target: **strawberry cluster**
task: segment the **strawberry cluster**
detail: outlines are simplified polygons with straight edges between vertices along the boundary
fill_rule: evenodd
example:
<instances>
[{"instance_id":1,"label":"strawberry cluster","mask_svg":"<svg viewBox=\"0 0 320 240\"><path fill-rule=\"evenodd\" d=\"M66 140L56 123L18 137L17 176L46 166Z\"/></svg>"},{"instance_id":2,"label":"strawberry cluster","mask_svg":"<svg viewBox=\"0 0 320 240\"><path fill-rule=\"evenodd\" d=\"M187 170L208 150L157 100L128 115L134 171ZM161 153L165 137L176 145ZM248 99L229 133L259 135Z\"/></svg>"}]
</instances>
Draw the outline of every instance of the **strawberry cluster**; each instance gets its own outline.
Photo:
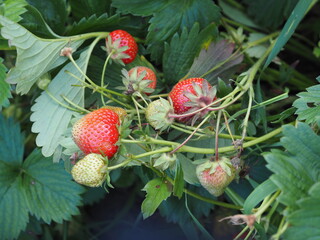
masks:
<instances>
[{"instance_id":1,"label":"strawberry cluster","mask_svg":"<svg viewBox=\"0 0 320 240\"><path fill-rule=\"evenodd\" d=\"M123 86L118 88L126 96L133 100L134 107L135 111L144 110L144 116L147 123L160 133L165 131L176 121L184 124L193 125L197 122L204 119L210 111L215 111L219 101L216 96L217 88L213 86L204 78L194 78L184 79L178 82L171 90L168 94L163 94L164 97L159 96L154 100L150 95L156 90L157 82L155 71L149 67L143 66L136 66L129 69L122 69L122 80ZM74 141L85 156L75 164L71 172L75 181L81 184L92 187L101 186L107 177L108 171L108 162L115 157L120 145L120 134L119 129L122 122L126 117L126 112L123 108L117 107L104 106L85 115L73 125L72 134ZM228 184L234 179L236 174L235 168L227 157L217 157L216 161L209 160L197 167L196 174L202 186L215 196L221 195ZM106 50L109 58L123 65L130 63L135 59L138 51L138 47L133 37L128 33L122 30L117 30L110 33L106 40ZM175 168L177 157L175 153L178 148L174 151L151 155L151 164L156 168L162 171ZM141 127L141 115L137 112L139 121Z\"/></svg>"}]
</instances>

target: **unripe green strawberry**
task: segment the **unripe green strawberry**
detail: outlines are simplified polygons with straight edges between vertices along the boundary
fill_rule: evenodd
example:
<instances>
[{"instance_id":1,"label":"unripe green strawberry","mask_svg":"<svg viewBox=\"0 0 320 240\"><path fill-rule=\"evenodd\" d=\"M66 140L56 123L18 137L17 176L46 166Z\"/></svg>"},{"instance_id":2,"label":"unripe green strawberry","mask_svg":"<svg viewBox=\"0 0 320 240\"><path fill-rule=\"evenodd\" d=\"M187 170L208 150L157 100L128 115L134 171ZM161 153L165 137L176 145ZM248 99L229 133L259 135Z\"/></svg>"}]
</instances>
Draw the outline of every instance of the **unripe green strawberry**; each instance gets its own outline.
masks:
<instances>
[{"instance_id":1,"label":"unripe green strawberry","mask_svg":"<svg viewBox=\"0 0 320 240\"><path fill-rule=\"evenodd\" d=\"M210 193L215 196L219 196L223 194L225 189L232 181L235 177L235 169L230 160L230 159L223 157L217 161L208 161L198 166L197 165L196 173L199 180L202 186Z\"/></svg>"},{"instance_id":2,"label":"unripe green strawberry","mask_svg":"<svg viewBox=\"0 0 320 240\"><path fill-rule=\"evenodd\" d=\"M158 130L162 131L166 129L172 124L173 120L173 119L168 116L171 113L173 113L173 109L169 102L169 101L166 100L162 98L159 99L154 101L150 103L146 109L145 115L147 120L149 124L157 130Z\"/></svg>"},{"instance_id":3,"label":"unripe green strawberry","mask_svg":"<svg viewBox=\"0 0 320 240\"><path fill-rule=\"evenodd\" d=\"M73 167L71 171L72 176L74 180L80 184L91 187L96 187L101 186L106 176L106 170L105 172L106 163L103 157L99 154L91 153L86 156L82 159L77 162Z\"/></svg>"}]
</instances>

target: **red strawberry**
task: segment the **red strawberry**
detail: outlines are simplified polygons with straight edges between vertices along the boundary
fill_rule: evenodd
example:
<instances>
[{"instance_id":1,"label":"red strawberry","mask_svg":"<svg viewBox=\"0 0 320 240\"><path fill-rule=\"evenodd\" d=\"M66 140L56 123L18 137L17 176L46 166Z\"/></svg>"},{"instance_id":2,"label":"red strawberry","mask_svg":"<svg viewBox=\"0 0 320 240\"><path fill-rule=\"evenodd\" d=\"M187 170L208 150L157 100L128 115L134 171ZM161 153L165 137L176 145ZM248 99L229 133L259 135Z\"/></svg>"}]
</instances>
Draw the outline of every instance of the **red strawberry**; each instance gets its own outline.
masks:
<instances>
[{"instance_id":1,"label":"red strawberry","mask_svg":"<svg viewBox=\"0 0 320 240\"><path fill-rule=\"evenodd\" d=\"M200 165L198 165L196 170L197 176L202 186L209 192L215 196L219 196L224 193L225 188L230 184L235 177L235 170L229 158L223 157L220 160L212 162L213 161L208 161Z\"/></svg>"},{"instance_id":2,"label":"red strawberry","mask_svg":"<svg viewBox=\"0 0 320 240\"><path fill-rule=\"evenodd\" d=\"M133 94L134 92L138 92L143 93L147 95L149 95L153 92L156 87L157 81L154 71L147 67L142 66L138 66L129 70L129 72L128 72L124 69L122 70L123 78L123 83L125 87L126 92L124 93L129 94Z\"/></svg>"},{"instance_id":3,"label":"red strawberry","mask_svg":"<svg viewBox=\"0 0 320 240\"><path fill-rule=\"evenodd\" d=\"M171 99L174 109L174 113L179 115L187 113L190 113L190 116L178 118L178 120L184 122L188 122L191 120L192 124L198 119L203 117L209 110L209 109L202 110L201 112L195 114L191 114L191 113L204 107L212 103L216 98L216 88L211 86L205 79L201 78L190 78L179 82L174 86L169 94L169 98Z\"/></svg>"},{"instance_id":4,"label":"red strawberry","mask_svg":"<svg viewBox=\"0 0 320 240\"><path fill-rule=\"evenodd\" d=\"M117 60L121 63L127 64L132 62L135 58L137 54L138 50L138 47L136 42L132 36L127 32L123 30L117 30L110 32L110 33L106 39L106 46L107 52L110 54L113 50L113 53L111 57L112 59Z\"/></svg>"},{"instance_id":5,"label":"red strawberry","mask_svg":"<svg viewBox=\"0 0 320 240\"><path fill-rule=\"evenodd\" d=\"M76 122L73 127L72 132L73 138L75 142L78 146L85 154L94 153L102 154L110 159L117 152L118 148L116 144L119 138L118 126L120 122L119 117L113 110L105 108L100 108L86 115Z\"/></svg>"}]
</instances>

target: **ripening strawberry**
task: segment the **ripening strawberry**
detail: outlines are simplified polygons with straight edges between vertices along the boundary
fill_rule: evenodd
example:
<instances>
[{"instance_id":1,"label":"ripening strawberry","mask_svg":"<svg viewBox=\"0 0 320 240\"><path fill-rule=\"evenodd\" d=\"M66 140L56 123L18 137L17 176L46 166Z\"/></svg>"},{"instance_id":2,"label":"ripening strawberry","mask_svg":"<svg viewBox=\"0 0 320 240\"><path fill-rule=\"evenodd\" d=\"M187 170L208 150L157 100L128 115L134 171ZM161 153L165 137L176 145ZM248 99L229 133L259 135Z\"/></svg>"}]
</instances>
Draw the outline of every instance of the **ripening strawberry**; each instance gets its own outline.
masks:
<instances>
[{"instance_id":1,"label":"ripening strawberry","mask_svg":"<svg viewBox=\"0 0 320 240\"><path fill-rule=\"evenodd\" d=\"M99 154L91 153L86 156L82 159L77 162L73 167L71 171L72 176L75 181L86 186L92 187L96 187L101 186L106 176L106 163L103 157Z\"/></svg>"},{"instance_id":2,"label":"ripening strawberry","mask_svg":"<svg viewBox=\"0 0 320 240\"><path fill-rule=\"evenodd\" d=\"M112 158L119 148L116 144L119 138L119 132L118 128L120 123L119 116L113 110L105 108L100 108L86 115L79 120L75 123L72 129L72 135L75 142L82 151L86 154L93 153L97 153L107 157Z\"/></svg>"},{"instance_id":3,"label":"ripening strawberry","mask_svg":"<svg viewBox=\"0 0 320 240\"><path fill-rule=\"evenodd\" d=\"M208 161L202 164L197 166L196 173L199 180L202 186L210 193L215 196L219 196L223 194L225 189L232 181L235 177L235 169L230 160L230 159L223 157L217 161L211 162L213 161Z\"/></svg>"},{"instance_id":4,"label":"ripening strawberry","mask_svg":"<svg viewBox=\"0 0 320 240\"><path fill-rule=\"evenodd\" d=\"M122 78L124 86L125 92L126 94L130 95L136 92L145 93L143 94L149 95L153 92L156 87L157 81L156 76L153 70L147 67L142 66L138 66L129 70L129 72L124 69L122 70L123 78Z\"/></svg>"},{"instance_id":5,"label":"ripening strawberry","mask_svg":"<svg viewBox=\"0 0 320 240\"><path fill-rule=\"evenodd\" d=\"M190 113L190 115L186 117L182 117L178 118L179 121L184 122L192 122L192 124L198 119L203 117L210 109L205 109L195 114L191 113L202 108L212 103L216 98L216 86L212 87L205 79L201 78L189 78L179 82L174 86L169 94L169 98L170 98L173 105L174 111L175 114L179 115L183 114Z\"/></svg>"},{"instance_id":6,"label":"ripening strawberry","mask_svg":"<svg viewBox=\"0 0 320 240\"><path fill-rule=\"evenodd\" d=\"M121 63L127 64L132 62L135 58L137 54L138 50L138 46L134 38L127 32L123 30L117 30L110 32L110 33L106 39L106 49L109 55L112 51L113 53L111 57L112 59L117 60Z\"/></svg>"}]
</instances>

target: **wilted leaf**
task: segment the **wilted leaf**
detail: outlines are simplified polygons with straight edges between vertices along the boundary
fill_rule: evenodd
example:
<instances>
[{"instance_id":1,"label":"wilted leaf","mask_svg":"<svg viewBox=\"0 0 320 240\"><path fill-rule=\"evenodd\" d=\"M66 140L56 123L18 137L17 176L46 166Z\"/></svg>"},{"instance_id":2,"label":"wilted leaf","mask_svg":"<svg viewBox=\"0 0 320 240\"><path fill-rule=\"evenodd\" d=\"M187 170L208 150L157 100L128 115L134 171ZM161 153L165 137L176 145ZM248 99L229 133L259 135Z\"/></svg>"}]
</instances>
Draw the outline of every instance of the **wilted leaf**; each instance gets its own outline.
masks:
<instances>
[{"instance_id":1,"label":"wilted leaf","mask_svg":"<svg viewBox=\"0 0 320 240\"><path fill-rule=\"evenodd\" d=\"M1 32L2 36L9 40L12 45L16 46L17 50L17 57L16 66L10 70L7 77L7 81L12 84L17 83L16 91L22 94L26 94L37 80L45 73L65 62L68 58L60 56L60 52L65 46L72 47L74 50L82 44L83 40L73 41L71 43L69 38L56 39L52 40L42 39L35 36L20 25L13 22L2 16L0 16L0 24L2 24Z\"/></svg>"},{"instance_id":2,"label":"wilted leaf","mask_svg":"<svg viewBox=\"0 0 320 240\"><path fill-rule=\"evenodd\" d=\"M200 27L198 23L195 23L189 33L186 28L183 30L181 35L175 34L172 38L170 44L165 43L165 49L163 57L163 69L164 75L166 82L171 83L175 83L177 82L188 73L188 71L194 59L199 52L201 48L205 43L209 42L213 39L215 32L215 24L210 25L206 28L200 31Z\"/></svg>"},{"instance_id":3,"label":"wilted leaf","mask_svg":"<svg viewBox=\"0 0 320 240\"><path fill-rule=\"evenodd\" d=\"M229 43L225 40L220 41L211 43L208 49L204 49L200 51L199 57L195 59L188 73L188 77L203 77L211 83L215 85L218 81L218 77L228 80L228 78L234 71L233 67L238 64L242 62L243 58L243 54L236 54L232 56L234 49L234 43ZM231 73L227 71L231 69Z\"/></svg>"},{"instance_id":4,"label":"wilted leaf","mask_svg":"<svg viewBox=\"0 0 320 240\"><path fill-rule=\"evenodd\" d=\"M163 201L167 199L171 194L171 192L168 187L168 183L162 179L158 178L157 178L148 182L146 185L143 189L143 191L146 191L146 197L142 204L141 209L144 218L146 218L152 215Z\"/></svg>"}]
</instances>

